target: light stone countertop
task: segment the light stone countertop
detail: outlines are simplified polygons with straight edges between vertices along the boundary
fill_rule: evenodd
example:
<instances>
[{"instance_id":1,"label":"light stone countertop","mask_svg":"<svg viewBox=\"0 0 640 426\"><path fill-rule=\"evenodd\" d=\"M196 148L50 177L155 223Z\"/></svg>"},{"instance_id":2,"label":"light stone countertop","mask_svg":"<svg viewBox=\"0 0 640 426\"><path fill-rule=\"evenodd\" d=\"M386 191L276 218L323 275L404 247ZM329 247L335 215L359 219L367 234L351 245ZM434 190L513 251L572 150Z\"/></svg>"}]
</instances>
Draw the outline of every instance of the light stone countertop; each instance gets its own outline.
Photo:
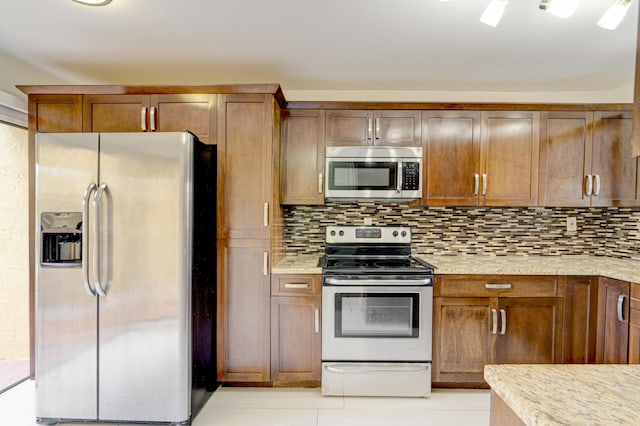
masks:
<instances>
[{"instance_id":1,"label":"light stone countertop","mask_svg":"<svg viewBox=\"0 0 640 426\"><path fill-rule=\"evenodd\" d=\"M591 256L449 256L419 255L417 256L436 267L435 274L467 274L490 275L561 275L602 276L636 283L640 283L640 261ZM321 274L323 269L317 266L320 255L301 255L297 256L286 256L272 267L272 274Z\"/></svg>"},{"instance_id":2,"label":"light stone countertop","mask_svg":"<svg viewBox=\"0 0 640 426\"><path fill-rule=\"evenodd\" d=\"M640 416L640 365L541 365L485 365L484 377L493 390L521 419L527 426L568 425L638 425Z\"/></svg>"}]
</instances>

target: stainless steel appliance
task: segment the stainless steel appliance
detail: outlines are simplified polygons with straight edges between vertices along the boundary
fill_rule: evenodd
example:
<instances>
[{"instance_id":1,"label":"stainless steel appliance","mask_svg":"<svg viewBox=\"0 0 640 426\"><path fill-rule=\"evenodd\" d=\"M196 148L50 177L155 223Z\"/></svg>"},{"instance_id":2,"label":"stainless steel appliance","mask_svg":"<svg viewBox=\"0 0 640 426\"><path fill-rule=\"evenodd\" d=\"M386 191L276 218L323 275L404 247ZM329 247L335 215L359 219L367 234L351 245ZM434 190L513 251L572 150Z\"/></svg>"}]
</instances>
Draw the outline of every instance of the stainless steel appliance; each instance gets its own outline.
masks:
<instances>
[{"instance_id":1,"label":"stainless steel appliance","mask_svg":"<svg viewBox=\"0 0 640 426\"><path fill-rule=\"evenodd\" d=\"M327 147L325 156L326 160L326 177L325 198L330 199L361 199L406 200L419 199L422 195L422 147L394 147L358 146L356 147Z\"/></svg>"},{"instance_id":2,"label":"stainless steel appliance","mask_svg":"<svg viewBox=\"0 0 640 426\"><path fill-rule=\"evenodd\" d=\"M210 395L215 385L215 195L216 157L214 147L204 145L188 132L176 133L111 133L37 134L36 139L36 318L35 333L36 415L38 423L53 424L61 421L140 422L188 424Z\"/></svg>"},{"instance_id":3,"label":"stainless steel appliance","mask_svg":"<svg viewBox=\"0 0 640 426\"><path fill-rule=\"evenodd\" d=\"M326 230L326 246L323 260L322 323L322 395L401 396L430 396L431 390L433 267L420 259L411 256L411 229L404 227L356 227L328 226Z\"/></svg>"}]
</instances>

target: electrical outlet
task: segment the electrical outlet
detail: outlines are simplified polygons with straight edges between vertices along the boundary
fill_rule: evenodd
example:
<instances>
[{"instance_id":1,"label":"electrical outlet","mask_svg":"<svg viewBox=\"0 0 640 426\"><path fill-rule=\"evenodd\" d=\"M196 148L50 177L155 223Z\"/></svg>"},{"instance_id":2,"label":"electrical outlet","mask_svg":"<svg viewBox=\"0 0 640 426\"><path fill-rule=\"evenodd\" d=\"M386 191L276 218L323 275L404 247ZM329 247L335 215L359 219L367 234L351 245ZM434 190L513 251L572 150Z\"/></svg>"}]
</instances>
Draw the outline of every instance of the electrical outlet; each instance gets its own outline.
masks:
<instances>
[{"instance_id":1,"label":"electrical outlet","mask_svg":"<svg viewBox=\"0 0 640 426\"><path fill-rule=\"evenodd\" d=\"M577 230L577 222L575 217L567 217L566 226L567 232L576 232Z\"/></svg>"}]
</instances>

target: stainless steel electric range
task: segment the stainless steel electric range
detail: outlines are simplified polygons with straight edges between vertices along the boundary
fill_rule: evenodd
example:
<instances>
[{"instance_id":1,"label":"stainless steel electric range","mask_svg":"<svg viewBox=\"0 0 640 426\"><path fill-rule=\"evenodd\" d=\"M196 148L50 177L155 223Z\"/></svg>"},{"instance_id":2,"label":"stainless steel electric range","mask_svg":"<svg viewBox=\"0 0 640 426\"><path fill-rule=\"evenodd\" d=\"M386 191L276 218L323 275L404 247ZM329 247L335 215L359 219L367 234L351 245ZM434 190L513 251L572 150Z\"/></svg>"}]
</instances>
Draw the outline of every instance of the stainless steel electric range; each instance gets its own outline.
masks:
<instances>
[{"instance_id":1,"label":"stainless steel electric range","mask_svg":"<svg viewBox=\"0 0 640 426\"><path fill-rule=\"evenodd\" d=\"M323 269L322 311L322 395L409 396L428 397L431 392L433 273L433 266L411 255L411 229L406 227L327 226L325 256L321 261Z\"/></svg>"}]
</instances>

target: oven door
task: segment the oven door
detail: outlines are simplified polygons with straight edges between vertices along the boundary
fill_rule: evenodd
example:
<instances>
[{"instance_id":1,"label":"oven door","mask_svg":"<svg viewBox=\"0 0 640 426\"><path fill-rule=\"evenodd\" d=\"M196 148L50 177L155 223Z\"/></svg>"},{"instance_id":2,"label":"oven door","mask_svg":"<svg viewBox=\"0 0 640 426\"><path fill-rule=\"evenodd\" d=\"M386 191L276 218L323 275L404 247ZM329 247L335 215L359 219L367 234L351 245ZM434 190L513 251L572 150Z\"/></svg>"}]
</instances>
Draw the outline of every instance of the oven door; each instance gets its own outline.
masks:
<instances>
[{"instance_id":1,"label":"oven door","mask_svg":"<svg viewBox=\"0 0 640 426\"><path fill-rule=\"evenodd\" d=\"M324 285L323 289L322 342L322 361L384 361L399 362L416 361L424 362L432 360L432 310L433 286L332 286Z\"/></svg>"},{"instance_id":2,"label":"oven door","mask_svg":"<svg viewBox=\"0 0 640 426\"><path fill-rule=\"evenodd\" d=\"M401 196L402 188L402 159L374 159L352 158L328 158L326 162L326 198L367 198L371 197L382 198L392 198Z\"/></svg>"}]
</instances>

